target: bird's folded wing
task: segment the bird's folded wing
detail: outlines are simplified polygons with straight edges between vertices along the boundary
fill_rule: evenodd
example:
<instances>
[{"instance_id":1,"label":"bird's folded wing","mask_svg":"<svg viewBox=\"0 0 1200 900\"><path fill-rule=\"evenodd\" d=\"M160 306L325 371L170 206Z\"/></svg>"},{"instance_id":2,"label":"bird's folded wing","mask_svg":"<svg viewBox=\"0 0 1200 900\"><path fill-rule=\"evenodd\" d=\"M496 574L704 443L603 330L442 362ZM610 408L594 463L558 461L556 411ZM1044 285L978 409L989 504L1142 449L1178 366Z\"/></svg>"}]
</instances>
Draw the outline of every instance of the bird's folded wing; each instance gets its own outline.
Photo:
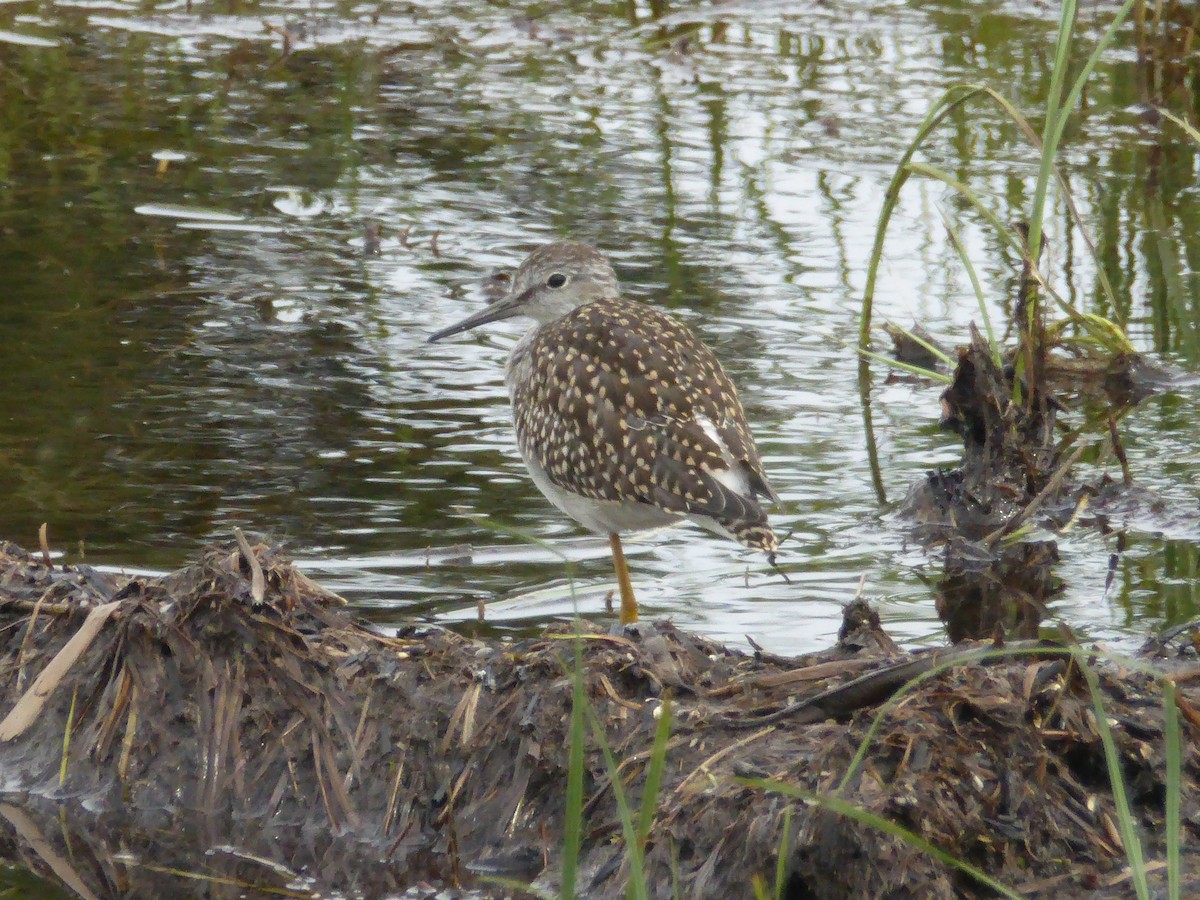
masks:
<instances>
[{"instance_id":1,"label":"bird's folded wing","mask_svg":"<svg viewBox=\"0 0 1200 900\"><path fill-rule=\"evenodd\" d=\"M543 331L530 348L530 364L539 375L518 386L513 397L518 437L525 455L534 456L555 485L593 499L639 500L676 513L708 516L719 522L766 520L755 494L775 498L765 478L734 387L713 354L681 324L649 307L620 301L584 306Z\"/></svg>"}]
</instances>

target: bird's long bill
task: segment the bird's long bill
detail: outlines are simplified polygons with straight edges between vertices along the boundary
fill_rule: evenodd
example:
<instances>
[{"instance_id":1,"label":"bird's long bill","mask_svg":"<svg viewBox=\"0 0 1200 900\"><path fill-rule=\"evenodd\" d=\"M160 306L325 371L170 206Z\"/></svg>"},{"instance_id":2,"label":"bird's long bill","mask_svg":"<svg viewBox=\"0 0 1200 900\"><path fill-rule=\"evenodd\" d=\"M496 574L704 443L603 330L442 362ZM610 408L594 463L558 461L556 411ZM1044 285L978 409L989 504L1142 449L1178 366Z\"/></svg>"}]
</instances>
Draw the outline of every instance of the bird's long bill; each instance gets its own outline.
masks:
<instances>
[{"instance_id":1,"label":"bird's long bill","mask_svg":"<svg viewBox=\"0 0 1200 900\"><path fill-rule=\"evenodd\" d=\"M455 324L435 332L427 338L427 342L435 342L449 336L463 332L485 324L506 319L519 314L520 308L527 300L529 291L518 294L509 294L470 316Z\"/></svg>"}]
</instances>

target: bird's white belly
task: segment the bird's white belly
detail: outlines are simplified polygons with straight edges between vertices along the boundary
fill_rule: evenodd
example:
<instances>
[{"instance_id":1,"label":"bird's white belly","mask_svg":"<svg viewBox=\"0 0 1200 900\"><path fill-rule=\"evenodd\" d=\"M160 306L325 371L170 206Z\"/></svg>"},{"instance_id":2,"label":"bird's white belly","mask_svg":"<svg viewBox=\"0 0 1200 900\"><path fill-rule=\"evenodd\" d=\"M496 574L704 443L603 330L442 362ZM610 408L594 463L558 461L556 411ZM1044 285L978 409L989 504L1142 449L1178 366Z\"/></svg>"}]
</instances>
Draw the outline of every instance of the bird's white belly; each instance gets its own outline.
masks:
<instances>
[{"instance_id":1,"label":"bird's white belly","mask_svg":"<svg viewBox=\"0 0 1200 900\"><path fill-rule=\"evenodd\" d=\"M604 535L629 531L639 531L659 528L679 522L683 517L669 513L649 504L632 501L594 500L565 490L552 483L536 459L525 457L525 461L534 482L541 492L561 511L592 532Z\"/></svg>"}]
</instances>

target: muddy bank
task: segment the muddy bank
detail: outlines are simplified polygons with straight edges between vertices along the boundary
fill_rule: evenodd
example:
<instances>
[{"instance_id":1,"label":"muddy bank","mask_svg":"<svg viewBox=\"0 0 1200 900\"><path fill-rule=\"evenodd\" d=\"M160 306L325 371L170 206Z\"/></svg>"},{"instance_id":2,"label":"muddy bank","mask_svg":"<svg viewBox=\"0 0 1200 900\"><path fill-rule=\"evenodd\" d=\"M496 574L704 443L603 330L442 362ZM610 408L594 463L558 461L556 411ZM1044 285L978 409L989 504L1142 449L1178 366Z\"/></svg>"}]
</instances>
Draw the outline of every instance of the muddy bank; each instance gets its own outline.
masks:
<instances>
[{"instance_id":1,"label":"muddy bank","mask_svg":"<svg viewBox=\"0 0 1200 900\"><path fill-rule=\"evenodd\" d=\"M334 890L372 897L435 885L511 894L480 879L493 874L553 889L560 864L575 645L566 624L521 642L482 642L430 627L387 638L369 631L271 548L213 548L196 564L162 579L122 577L54 566L10 544L0 547L0 695L2 699L0 854L86 896L254 896L269 890L302 896ZM784 847L788 897L989 896L988 890L908 844L801 801L749 785L744 779L776 779L817 793L835 790L883 702L906 681L954 653L960 664L932 676L886 713L842 799L910 828L927 840L1029 896L1129 896L1130 887L1092 701L1080 672L1054 645L1028 645L1036 655L982 661L972 645L913 654L898 651L864 603L855 602L836 648L799 658L743 654L661 624L630 638L587 629L582 643L588 698L604 726L631 801L639 804L660 702L669 701L675 720L646 857L650 897L749 897L755 875L773 885L778 851ZM1096 669L1147 854L1155 863L1163 858L1164 764L1162 694L1154 678L1101 663ZM628 871L609 774L598 745L587 742L581 897L623 897ZM1184 762L1185 871L1194 872L1198 761L1191 742L1200 719L1194 648L1158 649L1178 669L1186 743Z\"/></svg>"}]
</instances>

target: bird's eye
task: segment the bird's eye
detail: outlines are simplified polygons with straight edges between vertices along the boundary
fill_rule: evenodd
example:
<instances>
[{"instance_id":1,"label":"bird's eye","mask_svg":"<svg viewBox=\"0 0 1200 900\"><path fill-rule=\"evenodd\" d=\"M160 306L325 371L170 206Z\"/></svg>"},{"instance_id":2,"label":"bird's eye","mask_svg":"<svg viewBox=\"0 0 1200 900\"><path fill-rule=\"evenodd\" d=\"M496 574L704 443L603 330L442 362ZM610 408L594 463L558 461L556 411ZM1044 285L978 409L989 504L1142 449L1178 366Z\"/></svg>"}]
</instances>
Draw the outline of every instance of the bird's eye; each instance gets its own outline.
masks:
<instances>
[{"instance_id":1,"label":"bird's eye","mask_svg":"<svg viewBox=\"0 0 1200 900\"><path fill-rule=\"evenodd\" d=\"M546 284L549 288L556 289L563 287L567 281L567 277L560 273L554 273L547 279Z\"/></svg>"}]
</instances>

